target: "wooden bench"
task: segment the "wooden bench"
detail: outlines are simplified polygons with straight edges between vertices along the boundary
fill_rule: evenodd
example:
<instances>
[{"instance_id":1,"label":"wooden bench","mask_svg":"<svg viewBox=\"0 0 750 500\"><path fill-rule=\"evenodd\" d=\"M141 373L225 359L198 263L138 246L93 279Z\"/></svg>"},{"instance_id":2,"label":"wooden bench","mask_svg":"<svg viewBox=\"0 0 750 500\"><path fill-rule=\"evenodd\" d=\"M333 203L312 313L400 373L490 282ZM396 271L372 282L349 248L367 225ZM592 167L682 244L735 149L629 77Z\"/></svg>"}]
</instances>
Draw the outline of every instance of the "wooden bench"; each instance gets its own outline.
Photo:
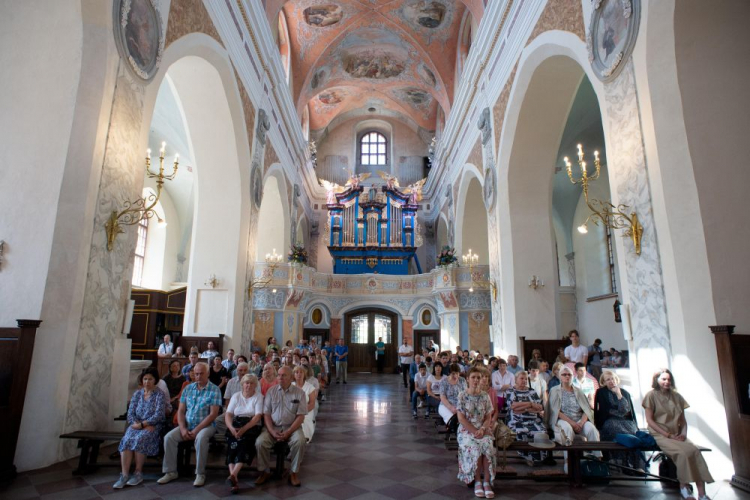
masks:
<instances>
[{"instance_id":1,"label":"wooden bench","mask_svg":"<svg viewBox=\"0 0 750 500\"><path fill-rule=\"evenodd\" d=\"M100 446L104 441L114 441L119 442L123 436L123 432L93 431L78 431L58 436L62 439L74 439L78 440L78 447L81 451L77 468L72 473L76 475L94 472L98 467L97 463Z\"/></svg>"},{"instance_id":2,"label":"wooden bench","mask_svg":"<svg viewBox=\"0 0 750 500\"><path fill-rule=\"evenodd\" d=\"M583 475L581 469L581 461L584 457L584 454L598 451L605 452L632 452L636 451L653 452L661 452L658 447L634 449L623 446L618 443L609 441L587 442L576 442L566 447L556 443L554 448L545 449L537 448L524 441L516 441L508 447L506 451L547 451L551 452L558 451L568 452L568 472L566 477L571 485L577 487L583 486ZM617 480L657 481L677 482L673 479L646 473L637 477L618 476ZM551 476L535 475L533 476L503 476L504 479L529 478L544 480L549 479L559 479L559 476ZM701 446L697 448L702 452L707 452L712 450ZM502 449L498 448L497 454L502 453Z\"/></svg>"}]
</instances>

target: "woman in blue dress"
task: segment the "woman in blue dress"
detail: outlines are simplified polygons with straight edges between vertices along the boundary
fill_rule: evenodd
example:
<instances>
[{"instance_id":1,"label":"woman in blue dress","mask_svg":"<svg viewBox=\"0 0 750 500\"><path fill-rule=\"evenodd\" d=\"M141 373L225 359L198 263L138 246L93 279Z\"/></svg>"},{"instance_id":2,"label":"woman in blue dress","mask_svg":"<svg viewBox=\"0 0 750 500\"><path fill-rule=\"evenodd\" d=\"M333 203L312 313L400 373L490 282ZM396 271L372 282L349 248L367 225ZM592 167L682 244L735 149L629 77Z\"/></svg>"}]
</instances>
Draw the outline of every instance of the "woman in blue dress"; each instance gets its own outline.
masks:
<instances>
[{"instance_id":1,"label":"woman in blue dress","mask_svg":"<svg viewBox=\"0 0 750 500\"><path fill-rule=\"evenodd\" d=\"M121 460L122 471L118 480L112 487L116 489L122 488L126 485L134 487L143 481L142 470L146 457L158 455L161 435L160 431L164 422L166 399L163 393L156 386L159 380L158 371L154 368L148 368L138 377L141 388L134 393L129 406L127 416L128 427L121 441L119 448ZM133 476L129 476L130 466L135 456L135 472Z\"/></svg>"}]
</instances>

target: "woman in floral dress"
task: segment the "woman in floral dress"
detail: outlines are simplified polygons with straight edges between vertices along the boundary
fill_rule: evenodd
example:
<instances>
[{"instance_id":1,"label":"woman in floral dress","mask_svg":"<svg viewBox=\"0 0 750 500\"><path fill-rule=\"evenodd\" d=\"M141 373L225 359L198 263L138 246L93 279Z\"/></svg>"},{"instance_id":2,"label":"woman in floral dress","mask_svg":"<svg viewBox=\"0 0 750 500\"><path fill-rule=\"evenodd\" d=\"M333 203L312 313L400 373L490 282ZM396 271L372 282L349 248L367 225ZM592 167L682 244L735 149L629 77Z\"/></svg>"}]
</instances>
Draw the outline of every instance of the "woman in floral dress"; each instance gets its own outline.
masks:
<instances>
[{"instance_id":1,"label":"woman in floral dress","mask_svg":"<svg viewBox=\"0 0 750 500\"><path fill-rule=\"evenodd\" d=\"M496 463L496 452L493 441L492 424L493 407L488 394L481 389L482 376L487 370L483 367L475 366L468 372L468 388L459 394L456 408L460 425L457 432L458 450L458 478L468 485L474 480L475 488L475 496L481 498L494 498L492 484L494 480ZM482 473L486 481L482 483Z\"/></svg>"},{"instance_id":2,"label":"woman in floral dress","mask_svg":"<svg viewBox=\"0 0 750 500\"><path fill-rule=\"evenodd\" d=\"M142 469L147 456L153 456L159 454L160 433L165 417L166 398L161 390L156 388L159 378L158 371L154 368L148 368L139 377L139 382L142 388L135 392L128 407L127 420L129 425L121 441L119 448L122 470L120 477L113 487L119 489L125 486L136 486L142 482ZM135 474L129 478L130 466L135 456Z\"/></svg>"},{"instance_id":3,"label":"woman in floral dress","mask_svg":"<svg viewBox=\"0 0 750 500\"><path fill-rule=\"evenodd\" d=\"M535 389L529 386L527 371L519 371L515 377L515 387L508 392L509 418L508 427L516 433L516 441L534 442L534 433L547 431L542 418L544 408L541 399ZM547 460L548 453L539 451L529 452L518 451L518 455L526 460L528 466L540 465L543 460Z\"/></svg>"}]
</instances>

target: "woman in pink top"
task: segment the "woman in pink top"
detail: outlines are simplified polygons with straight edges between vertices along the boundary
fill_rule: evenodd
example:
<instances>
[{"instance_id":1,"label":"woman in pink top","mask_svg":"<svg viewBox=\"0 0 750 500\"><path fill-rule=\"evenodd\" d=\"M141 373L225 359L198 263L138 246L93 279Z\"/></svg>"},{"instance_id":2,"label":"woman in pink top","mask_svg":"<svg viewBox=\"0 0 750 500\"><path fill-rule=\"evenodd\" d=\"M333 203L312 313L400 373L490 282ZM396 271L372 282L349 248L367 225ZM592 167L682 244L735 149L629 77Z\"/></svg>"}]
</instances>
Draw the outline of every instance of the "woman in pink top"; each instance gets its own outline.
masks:
<instances>
[{"instance_id":1,"label":"woman in pink top","mask_svg":"<svg viewBox=\"0 0 750 500\"><path fill-rule=\"evenodd\" d=\"M267 363L264 367L262 372L262 376L260 380L260 384L261 392L264 397L269 389L274 386L278 384L277 371L271 363Z\"/></svg>"}]
</instances>

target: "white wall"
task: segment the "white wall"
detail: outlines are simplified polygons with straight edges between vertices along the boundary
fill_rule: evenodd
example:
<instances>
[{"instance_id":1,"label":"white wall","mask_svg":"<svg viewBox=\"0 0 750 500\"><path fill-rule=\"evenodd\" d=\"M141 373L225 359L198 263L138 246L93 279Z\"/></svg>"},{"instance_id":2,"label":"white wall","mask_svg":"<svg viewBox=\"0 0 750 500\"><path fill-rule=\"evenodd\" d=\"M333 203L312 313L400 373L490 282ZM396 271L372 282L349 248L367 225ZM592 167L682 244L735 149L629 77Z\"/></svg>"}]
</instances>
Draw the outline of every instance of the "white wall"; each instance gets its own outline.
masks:
<instances>
[{"instance_id":1,"label":"white wall","mask_svg":"<svg viewBox=\"0 0 750 500\"><path fill-rule=\"evenodd\" d=\"M263 190L263 198L258 217L258 223L256 253L256 262L264 261L266 254L272 254L275 248L276 253L282 255L285 263L289 248L288 243L289 239L287 222L289 215L285 208L286 192L285 185L281 186L278 178L273 175L268 175Z\"/></svg>"},{"instance_id":2,"label":"white wall","mask_svg":"<svg viewBox=\"0 0 750 500\"><path fill-rule=\"evenodd\" d=\"M461 264L461 256L468 253L469 249L479 256L478 264L486 266L489 262L487 214L483 196L481 184L476 177L472 177L466 190L465 197L459 196L457 201L459 213L463 210L463 216L459 221L459 225L457 229L457 235L461 238L456 243L457 256ZM459 205L463 203L463 209Z\"/></svg>"},{"instance_id":3,"label":"white wall","mask_svg":"<svg viewBox=\"0 0 750 500\"><path fill-rule=\"evenodd\" d=\"M0 5L0 58L3 68L0 80L0 218L0 240L6 241L0 278L0 326L15 326L17 318L41 319L42 306L61 186L74 116L82 59L82 40L81 1L63 0L56 2L3 0Z\"/></svg>"}]
</instances>

